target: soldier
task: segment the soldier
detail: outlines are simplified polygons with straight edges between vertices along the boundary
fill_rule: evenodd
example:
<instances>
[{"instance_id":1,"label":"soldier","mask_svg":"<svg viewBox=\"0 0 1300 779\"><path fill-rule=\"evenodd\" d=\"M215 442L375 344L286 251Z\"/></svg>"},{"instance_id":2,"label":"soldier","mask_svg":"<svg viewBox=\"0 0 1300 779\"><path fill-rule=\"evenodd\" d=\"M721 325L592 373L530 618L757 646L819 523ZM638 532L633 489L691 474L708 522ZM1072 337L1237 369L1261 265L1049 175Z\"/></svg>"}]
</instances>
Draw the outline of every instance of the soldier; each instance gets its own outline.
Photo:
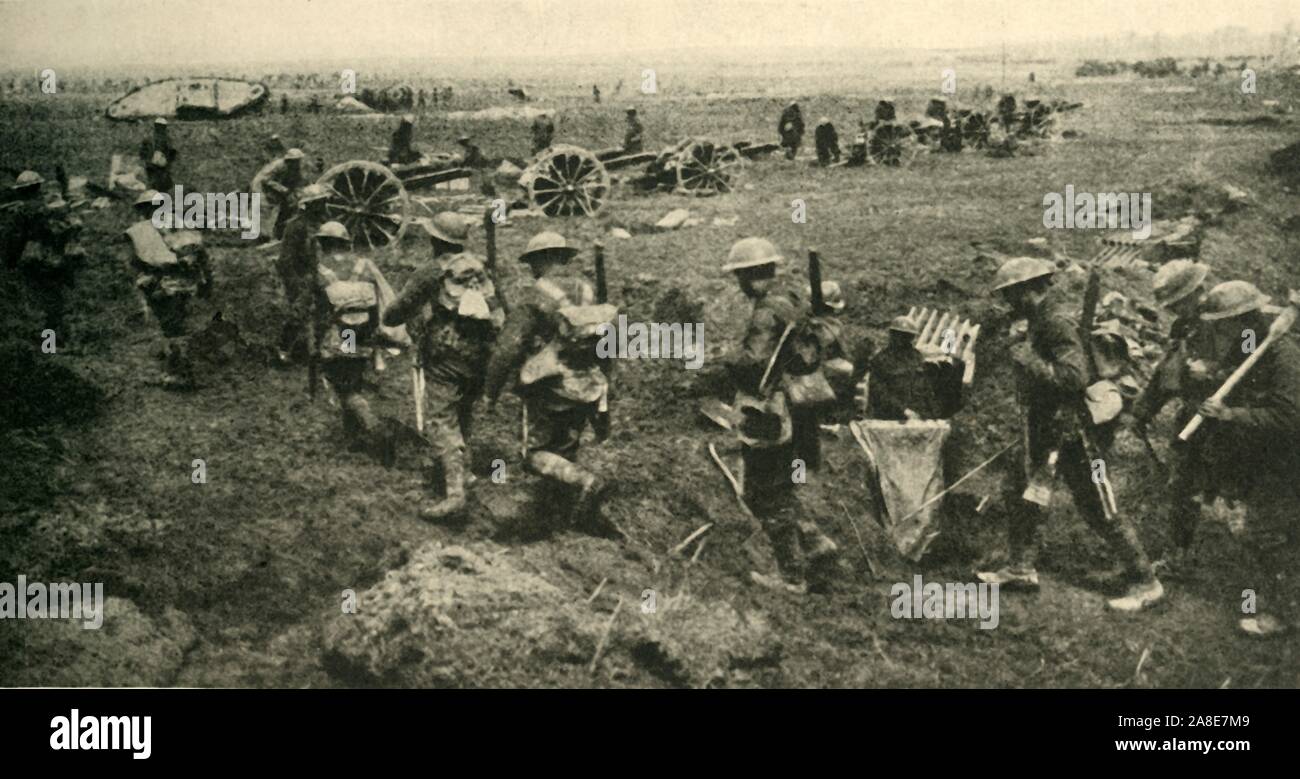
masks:
<instances>
[{"instance_id":1,"label":"soldier","mask_svg":"<svg viewBox=\"0 0 1300 779\"><path fill-rule=\"evenodd\" d=\"M169 135L167 119L159 117L154 120L152 136L142 141L139 150L139 158L144 163L147 181L150 188L170 194L174 186L171 171L180 152L172 145Z\"/></svg>"},{"instance_id":2,"label":"soldier","mask_svg":"<svg viewBox=\"0 0 1300 779\"><path fill-rule=\"evenodd\" d=\"M318 263L316 253L317 245L315 236L318 229L328 218L326 209L329 193L323 185L311 184L299 190L293 214L279 221L284 225L276 270L283 287L289 314L283 326L279 343L278 354L281 364L288 364L305 356L310 343L310 332L313 325L311 312Z\"/></svg>"},{"instance_id":3,"label":"soldier","mask_svg":"<svg viewBox=\"0 0 1300 779\"><path fill-rule=\"evenodd\" d=\"M489 163L482 153L480 149L473 141L469 135L461 135L456 142L461 147L460 160L460 165L467 168L480 169L488 166Z\"/></svg>"},{"instance_id":4,"label":"soldier","mask_svg":"<svg viewBox=\"0 0 1300 779\"><path fill-rule=\"evenodd\" d=\"M644 146L643 138L644 128L638 116L637 107L629 106L626 110L626 127L623 144L624 152L630 154L642 152Z\"/></svg>"},{"instance_id":5,"label":"soldier","mask_svg":"<svg viewBox=\"0 0 1300 779\"><path fill-rule=\"evenodd\" d=\"M1289 336L1274 341L1225 400L1206 399L1197 410L1207 421L1188 444L1203 451L1206 464L1203 472L1212 479L1214 492L1246 505L1246 537L1253 564L1252 579L1242 584L1256 592L1258 614L1241 619L1238 626L1249 635L1274 636L1287 630L1300 602L1296 517L1300 510L1300 350ZM1251 354L1269 330L1270 319L1262 309L1270 300L1248 281L1230 281L1215 286L1205 297L1200 318L1209 353L1218 360L1217 386Z\"/></svg>"},{"instance_id":6,"label":"soldier","mask_svg":"<svg viewBox=\"0 0 1300 779\"><path fill-rule=\"evenodd\" d=\"M780 137L780 145L785 149L785 155L788 160L793 160L797 154L805 129L800 107L797 101L791 101L782 112L778 124L778 133Z\"/></svg>"},{"instance_id":7,"label":"soldier","mask_svg":"<svg viewBox=\"0 0 1300 779\"><path fill-rule=\"evenodd\" d=\"M413 133L415 118L413 114L406 114L401 120L398 127L392 135L386 160L387 164L408 164L418 162L422 155L418 149L413 143Z\"/></svg>"},{"instance_id":8,"label":"soldier","mask_svg":"<svg viewBox=\"0 0 1300 779\"><path fill-rule=\"evenodd\" d=\"M517 376L516 391L524 400L527 430L525 468L546 480L576 488L580 492L570 515L570 522L585 523L596 533L622 535L615 526L600 515L599 509L609 482L575 463L582 433L590 422L600 442L609 434L608 379L594 349L600 335L599 326L617 316L613 306L596 304L594 291L584 280L561 272L578 252L558 233L544 232L532 237L519 261L528 265L535 281L525 297L512 309L488 366L486 392L492 406L513 374Z\"/></svg>"},{"instance_id":9,"label":"soldier","mask_svg":"<svg viewBox=\"0 0 1300 779\"><path fill-rule=\"evenodd\" d=\"M282 238L286 223L295 211L299 191L306 183L301 167L301 162L304 156L303 152L297 148L289 148L284 157L284 163L263 183L263 187L278 210L272 230L273 237L277 239Z\"/></svg>"},{"instance_id":10,"label":"soldier","mask_svg":"<svg viewBox=\"0 0 1300 779\"><path fill-rule=\"evenodd\" d=\"M549 114L543 113L535 117L531 125L532 145L532 152L535 156L551 146L555 130L555 126Z\"/></svg>"},{"instance_id":11,"label":"soldier","mask_svg":"<svg viewBox=\"0 0 1300 779\"><path fill-rule=\"evenodd\" d=\"M868 409L870 418L899 421L922 419L942 419L950 417L960 408L964 362L959 359L936 360L918 350L914 343L919 331L914 320L907 316L898 316L890 323L888 345L870 359L868 373Z\"/></svg>"},{"instance_id":12,"label":"soldier","mask_svg":"<svg viewBox=\"0 0 1300 779\"><path fill-rule=\"evenodd\" d=\"M136 274L135 285L159 325L165 340L163 355L163 387L175 390L191 390L197 387L190 344L193 327L190 321L190 302L196 296L204 300L210 295L213 279L208 257L196 233L186 230L160 230L152 220L161 198L157 191L149 190L138 196L133 205L138 220L124 233L132 248L128 267Z\"/></svg>"},{"instance_id":13,"label":"soldier","mask_svg":"<svg viewBox=\"0 0 1300 779\"><path fill-rule=\"evenodd\" d=\"M1057 463L1079 513L1120 559L1131 584L1125 596L1108 600L1109 608L1122 611L1138 611L1163 597L1163 588L1155 576L1131 520L1118 512L1105 472L1096 470L1098 461L1109 468L1112 464L1101 460L1113 431L1084 422L1088 371L1086 355L1077 327L1050 288L1056 266L1045 260L1023 257L1006 261L996 274L994 289L1010 307L1014 316L1028 319L1027 339L1012 346L1012 358L1017 366L1019 395L1025 416L1025 468L1050 479L1052 466ZM1006 506L1009 514L1010 565L996 571L976 574L983 582L1036 589L1039 583L1035 563L1040 543L1038 535L1042 512L1039 505L1023 498L1030 476L1018 468L1007 482Z\"/></svg>"},{"instance_id":14,"label":"soldier","mask_svg":"<svg viewBox=\"0 0 1300 779\"><path fill-rule=\"evenodd\" d=\"M1201 356L1196 353L1196 332L1199 321L1199 309L1205 294L1209 267L1189 260L1174 260L1161 266L1154 279L1155 300L1175 315L1164 354L1153 373L1151 380L1136 400L1131 415L1135 433L1146 441L1148 424L1170 400L1183 400L1182 407L1176 419L1175 429L1180 430L1193 415L1197 406L1213 391L1201 369L1195 377L1187 365ZM1185 447L1175 440L1174 455L1169 482L1170 492L1169 515L1175 547L1166 564L1178 569L1189 553L1200 516L1200 505L1194 498L1203 489L1201 467L1196 448Z\"/></svg>"},{"instance_id":15,"label":"soldier","mask_svg":"<svg viewBox=\"0 0 1300 779\"><path fill-rule=\"evenodd\" d=\"M286 114L289 113L289 99L287 94L282 94L280 102L280 109L282 114Z\"/></svg>"},{"instance_id":16,"label":"soldier","mask_svg":"<svg viewBox=\"0 0 1300 779\"><path fill-rule=\"evenodd\" d=\"M321 363L322 374L335 391L340 408L343 432L351 451L368 451L389 468L395 463L394 430L389 426L381 424L365 397L367 369L373 360L375 350L381 346L379 334L378 290L366 260L350 256L351 238L344 226L337 221L323 223L315 234L319 247L316 301L316 351Z\"/></svg>"},{"instance_id":17,"label":"soldier","mask_svg":"<svg viewBox=\"0 0 1300 779\"><path fill-rule=\"evenodd\" d=\"M822 116L815 129L814 134L818 163L823 167L839 162L840 154L838 135L834 126L828 117Z\"/></svg>"},{"instance_id":18,"label":"soldier","mask_svg":"<svg viewBox=\"0 0 1300 779\"><path fill-rule=\"evenodd\" d=\"M460 512L465 506L466 446L471 432L473 405L483 392L485 369L495 337L505 319L482 258L462 251L439 257L437 245L450 246L449 236L439 236L437 218L429 229L435 243L435 261L417 269L394 303L384 312L384 324L392 328L408 323L408 332L417 333L419 361L423 367L431 443L444 472L444 499L421 510L420 514L425 520L438 521ZM458 215L438 214L440 218Z\"/></svg>"},{"instance_id":19,"label":"soldier","mask_svg":"<svg viewBox=\"0 0 1300 779\"><path fill-rule=\"evenodd\" d=\"M812 521L799 521L794 478L794 459L806 459L811 453L798 450L800 439L782 387L783 374L800 361L785 350L802 315L802 300L777 279L777 268L784 260L770 241L752 236L734 243L721 270L733 273L743 294L752 302L752 310L739 351L728 364L737 395L735 406L743 416L740 426L746 502L764 526L778 563L779 580L754 572L750 577L760 585L800 592L806 589L805 566L812 566L819 575L828 569L839 549ZM809 437L804 433L802 443L807 447Z\"/></svg>"},{"instance_id":20,"label":"soldier","mask_svg":"<svg viewBox=\"0 0 1300 779\"><path fill-rule=\"evenodd\" d=\"M598 104L601 102L601 91L597 85L593 85L592 89L593 101Z\"/></svg>"},{"instance_id":21,"label":"soldier","mask_svg":"<svg viewBox=\"0 0 1300 779\"><path fill-rule=\"evenodd\" d=\"M0 208L0 253L7 268L18 270L27 288L37 297L44 316L43 327L59 333L63 326L66 290L70 288L85 257L84 251L79 242L81 223L70 211L68 205L58 196L47 204L41 198L44 179L38 173L28 170L20 173L11 188L12 200Z\"/></svg>"}]
</instances>

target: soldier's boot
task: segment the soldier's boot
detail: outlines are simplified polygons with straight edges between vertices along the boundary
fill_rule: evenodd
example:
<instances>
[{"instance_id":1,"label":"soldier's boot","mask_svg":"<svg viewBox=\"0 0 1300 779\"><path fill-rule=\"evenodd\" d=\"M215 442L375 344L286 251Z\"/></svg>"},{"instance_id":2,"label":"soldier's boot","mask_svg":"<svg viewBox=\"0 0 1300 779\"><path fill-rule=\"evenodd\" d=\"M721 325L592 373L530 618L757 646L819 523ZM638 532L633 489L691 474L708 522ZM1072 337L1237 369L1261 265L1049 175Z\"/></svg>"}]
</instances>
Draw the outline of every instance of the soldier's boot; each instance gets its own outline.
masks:
<instances>
[{"instance_id":1,"label":"soldier's boot","mask_svg":"<svg viewBox=\"0 0 1300 779\"><path fill-rule=\"evenodd\" d=\"M1134 526L1125 517L1117 517L1114 522L1105 524L1103 534L1133 583L1123 596L1108 600L1107 605L1113 610L1130 612L1147 608L1161 599L1164 593L1163 587L1157 578L1142 546Z\"/></svg>"},{"instance_id":2,"label":"soldier's boot","mask_svg":"<svg viewBox=\"0 0 1300 779\"><path fill-rule=\"evenodd\" d=\"M589 525L588 517L596 512L608 486L605 481L567 459L553 452L541 451L534 451L529 453L525 462L529 470L542 477L578 489L578 495L568 517L570 524Z\"/></svg>"},{"instance_id":3,"label":"soldier's boot","mask_svg":"<svg viewBox=\"0 0 1300 779\"><path fill-rule=\"evenodd\" d=\"M460 451L452 450L441 455L440 459L444 473L445 485L445 498L421 510L420 514L421 518L430 521L440 521L457 514L464 509L466 501L464 457Z\"/></svg>"},{"instance_id":4,"label":"soldier's boot","mask_svg":"<svg viewBox=\"0 0 1300 779\"><path fill-rule=\"evenodd\" d=\"M195 387L194 367L185 350L184 345L179 339L172 339L167 343L163 364L164 373L163 384L165 388L176 390L191 390Z\"/></svg>"},{"instance_id":5,"label":"soldier's boot","mask_svg":"<svg viewBox=\"0 0 1300 779\"><path fill-rule=\"evenodd\" d=\"M1036 565L1039 543L1041 512L1038 508L1021 500L1017 494L1008 499L1011 514L1008 521L1008 537L1009 557L1008 564L997 570L977 572L976 576L981 582L1000 585L1007 589L1038 590L1039 580Z\"/></svg>"},{"instance_id":6,"label":"soldier's boot","mask_svg":"<svg viewBox=\"0 0 1300 779\"><path fill-rule=\"evenodd\" d=\"M753 571L750 579L755 583L770 589L785 591L795 594L804 594L807 590L804 566L804 554L801 544L799 527L793 522L768 520L764 522L765 530L769 538L777 565L777 577Z\"/></svg>"}]
</instances>

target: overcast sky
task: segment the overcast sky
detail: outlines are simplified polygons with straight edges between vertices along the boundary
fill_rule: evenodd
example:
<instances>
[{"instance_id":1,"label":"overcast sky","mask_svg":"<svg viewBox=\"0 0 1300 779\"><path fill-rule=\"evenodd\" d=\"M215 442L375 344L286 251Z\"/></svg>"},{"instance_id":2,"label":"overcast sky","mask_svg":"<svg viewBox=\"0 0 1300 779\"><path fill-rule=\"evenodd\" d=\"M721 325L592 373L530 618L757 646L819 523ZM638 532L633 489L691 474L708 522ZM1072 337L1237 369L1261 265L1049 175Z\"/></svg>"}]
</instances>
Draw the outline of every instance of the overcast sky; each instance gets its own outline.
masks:
<instances>
[{"instance_id":1,"label":"overcast sky","mask_svg":"<svg viewBox=\"0 0 1300 779\"><path fill-rule=\"evenodd\" d=\"M784 46L961 48L1100 35L1205 33L1229 25L1261 33L1277 32L1300 16L1300 0L1018 0L575 0L0 0L0 64L18 66L251 63L379 57L544 55L550 52L593 55L677 47Z\"/></svg>"}]
</instances>

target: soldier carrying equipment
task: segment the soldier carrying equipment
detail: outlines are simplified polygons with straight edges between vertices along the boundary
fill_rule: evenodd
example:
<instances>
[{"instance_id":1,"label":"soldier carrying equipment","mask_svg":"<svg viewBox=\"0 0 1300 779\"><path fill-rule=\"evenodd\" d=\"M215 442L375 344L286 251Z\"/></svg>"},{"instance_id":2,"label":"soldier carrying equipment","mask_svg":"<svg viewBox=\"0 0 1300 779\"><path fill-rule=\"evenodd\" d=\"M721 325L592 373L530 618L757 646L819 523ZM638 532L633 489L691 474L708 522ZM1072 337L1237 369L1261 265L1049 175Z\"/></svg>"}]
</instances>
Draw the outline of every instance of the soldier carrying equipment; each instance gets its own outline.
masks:
<instances>
[{"instance_id":1,"label":"soldier carrying equipment","mask_svg":"<svg viewBox=\"0 0 1300 779\"><path fill-rule=\"evenodd\" d=\"M1024 467L1006 481L1005 507L1009 515L1010 564L1001 570L976 574L984 582L1037 588L1036 561L1042 512L1030 487L1040 481L1050 490L1052 466L1057 464L1080 514L1120 558L1133 583L1125 596L1107 602L1115 610L1136 611L1157 601L1164 595L1131 521L1117 510L1106 471L1097 471L1098 463L1108 470L1114 465L1101 457L1114 432L1114 425L1094 427L1084 405L1089 376L1086 349L1077 327L1050 290L1056 266L1044 260L1023 257L1007 260L997 272L993 290L1004 298L1015 316L1028 319L1027 339L1012 347L1012 357L1018 367L1018 391L1025 417Z\"/></svg>"},{"instance_id":2,"label":"soldier carrying equipment","mask_svg":"<svg viewBox=\"0 0 1300 779\"><path fill-rule=\"evenodd\" d=\"M312 326L311 309L318 263L316 232L327 219L326 205L329 194L324 185L312 184L301 189L298 193L294 210L288 214L281 213L276 226L283 225L282 240L275 268L283 288L288 309L288 314L282 328L278 346L279 361L284 364L306 357Z\"/></svg>"},{"instance_id":3,"label":"soldier carrying equipment","mask_svg":"<svg viewBox=\"0 0 1300 779\"><path fill-rule=\"evenodd\" d=\"M596 346L609 323L618 316L616 308L599 300L594 290L582 279L560 273L578 252L558 233L544 232L533 237L519 260L531 269L535 283L512 308L487 370L487 395L492 405L513 377L516 391L524 401L527 426L525 441L525 468L547 480L579 490L569 519L601 534L620 536L622 531L600 515L600 503L609 483L575 462L582 433L590 422L600 441L609 434L608 380L602 360L597 357Z\"/></svg>"},{"instance_id":4,"label":"soldier carrying equipment","mask_svg":"<svg viewBox=\"0 0 1300 779\"><path fill-rule=\"evenodd\" d=\"M778 132L780 139L780 144L784 150L786 159L793 160L797 154L805 129L802 113L797 101L791 101L782 112L778 124Z\"/></svg>"},{"instance_id":5,"label":"soldier carrying equipment","mask_svg":"<svg viewBox=\"0 0 1300 779\"><path fill-rule=\"evenodd\" d=\"M133 203L138 220L124 232L132 247L130 267L135 274L135 286L158 323L166 342L163 359L164 386L170 389L189 390L197 387L190 342L193 330L190 314L190 305L193 297L206 298L210 295L213 279L207 254L197 233L189 230L160 230L151 222L159 193L150 189L138 196Z\"/></svg>"},{"instance_id":6,"label":"soldier carrying equipment","mask_svg":"<svg viewBox=\"0 0 1300 779\"><path fill-rule=\"evenodd\" d=\"M31 170L20 173L10 190L12 199L0 208L0 256L5 267L19 272L27 289L37 298L44 317L43 327L54 330L62 336L66 290L71 287L85 258L85 252L79 242L82 225L60 197L46 204L42 199L43 177Z\"/></svg>"}]
</instances>

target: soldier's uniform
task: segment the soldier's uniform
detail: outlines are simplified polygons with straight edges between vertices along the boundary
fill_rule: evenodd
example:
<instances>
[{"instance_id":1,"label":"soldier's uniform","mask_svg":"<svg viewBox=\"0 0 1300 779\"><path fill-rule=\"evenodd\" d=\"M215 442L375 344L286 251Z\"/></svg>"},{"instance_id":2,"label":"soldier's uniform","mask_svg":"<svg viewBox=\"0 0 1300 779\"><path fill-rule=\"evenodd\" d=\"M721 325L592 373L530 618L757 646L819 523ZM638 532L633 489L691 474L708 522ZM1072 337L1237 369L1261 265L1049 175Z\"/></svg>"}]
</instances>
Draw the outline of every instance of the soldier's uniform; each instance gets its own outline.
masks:
<instances>
[{"instance_id":1,"label":"soldier's uniform","mask_svg":"<svg viewBox=\"0 0 1300 779\"><path fill-rule=\"evenodd\" d=\"M816 467L820 456L816 413L791 411L783 380L789 372L808 369L807 349L818 350L815 333L798 329L804 306L797 292L787 286L775 285L769 288L745 290L754 303L740 346L728 365L736 391L735 409L742 415L737 430L741 440L745 500L763 526L772 545L780 573L789 589L803 589L805 573L805 554L822 568L838 549L813 522L800 517L794 477L794 460L803 459L808 468ZM783 260L769 241L749 237L734 244L722 269L742 275L753 269L774 269ZM766 585L772 580L755 573L752 578Z\"/></svg>"},{"instance_id":2,"label":"soldier's uniform","mask_svg":"<svg viewBox=\"0 0 1300 779\"><path fill-rule=\"evenodd\" d=\"M413 131L414 117L410 115L405 115L391 138L386 160L388 164L406 164L418 162L421 158L421 153L413 143Z\"/></svg>"},{"instance_id":3,"label":"soldier's uniform","mask_svg":"<svg viewBox=\"0 0 1300 779\"><path fill-rule=\"evenodd\" d=\"M796 101L791 103L783 110L778 123L778 132L781 145L784 149L786 158L793 160L797 154L805 129L801 111Z\"/></svg>"},{"instance_id":4,"label":"soldier's uniform","mask_svg":"<svg viewBox=\"0 0 1300 779\"><path fill-rule=\"evenodd\" d=\"M279 348L284 360L301 357L309 336L312 304L315 293L318 260L315 233L324 219L324 212L310 208L314 204L323 201L328 195L322 186L310 185L300 192L292 215L282 219L283 229L280 251L275 267L284 291L289 314L281 330Z\"/></svg>"},{"instance_id":5,"label":"soldier's uniform","mask_svg":"<svg viewBox=\"0 0 1300 779\"><path fill-rule=\"evenodd\" d=\"M608 483L575 462L583 432L590 423L601 440L608 434L608 381L605 367L595 354L596 327L617 315L613 306L596 304L594 290L582 279L553 273L542 275L513 306L488 366L487 393L494 400L517 369L515 390L524 400L527 416L526 467L539 476L581 490L572 515L576 519L597 504ZM566 262L576 252L556 233L543 233L533 238L523 259L546 252L563 253Z\"/></svg>"},{"instance_id":6,"label":"soldier's uniform","mask_svg":"<svg viewBox=\"0 0 1300 779\"><path fill-rule=\"evenodd\" d=\"M1241 587L1255 589L1260 617L1241 620L1247 632L1270 634L1294 624L1300 604L1300 584L1297 519L1300 514L1300 349L1289 334L1274 341L1223 402L1225 412L1208 418L1188 444L1203 451L1206 476L1212 480L1211 489L1224 498L1246 504L1246 543L1254 562L1250 580L1241 582ZM1258 309L1269 300L1247 282L1233 281L1218 285L1206 295L1203 325L1223 331L1227 346L1217 384L1248 356L1243 350L1240 333L1249 326L1261 341L1269 325ZM1273 623L1272 627L1258 628L1260 622Z\"/></svg>"},{"instance_id":7,"label":"soldier's uniform","mask_svg":"<svg viewBox=\"0 0 1300 779\"><path fill-rule=\"evenodd\" d=\"M644 128L638 116L635 108L628 108L626 113L627 123L623 143L623 151L630 154L642 152L644 145L643 137Z\"/></svg>"},{"instance_id":8,"label":"soldier's uniform","mask_svg":"<svg viewBox=\"0 0 1300 779\"><path fill-rule=\"evenodd\" d=\"M1028 320L1027 341L1012 351L1018 364L1018 393L1025 418L1024 469L1012 469L1012 477L1004 483L1004 498L1009 517L1010 570L978 574L982 581L1037 585L1035 566L1040 545L1040 529L1044 512L1041 505L1022 499L1031 473L1047 468L1051 451L1059 453L1056 469L1072 495L1079 514L1108 545L1135 583L1128 596L1110 601L1112 608L1130 610L1147 605L1163 595L1131 520L1113 508L1113 492L1104 474L1094 482L1094 460L1102 458L1108 472L1114 464L1103 457L1114 435L1114 425L1099 427L1086 424L1084 400L1089 381L1086 353L1076 325L1066 308L1050 292L1026 313ZM1049 262L1030 258L1014 258L999 269L997 291L1050 277L1056 268Z\"/></svg>"},{"instance_id":9,"label":"soldier's uniform","mask_svg":"<svg viewBox=\"0 0 1300 779\"><path fill-rule=\"evenodd\" d=\"M439 519L463 508L465 499L466 443L471 433L473 406L483 392L486 367L496 335L505 319L482 259L470 253L456 253L417 270L384 315L385 325L395 327L408 322L418 322L418 347L424 372L425 402L431 442L443 468L446 500L422 512L426 519Z\"/></svg>"},{"instance_id":10,"label":"soldier's uniform","mask_svg":"<svg viewBox=\"0 0 1300 779\"><path fill-rule=\"evenodd\" d=\"M296 148L288 149L284 158L285 164L279 167L263 184L264 189L278 208L276 219L271 231L274 238L282 238L286 223L296 211L298 194L307 183L301 169L302 151Z\"/></svg>"},{"instance_id":11,"label":"soldier's uniform","mask_svg":"<svg viewBox=\"0 0 1300 779\"><path fill-rule=\"evenodd\" d=\"M131 247L130 268L135 275L135 286L158 323L165 341L163 364L165 386L179 389L191 389L196 383L190 340L194 330L190 315L192 299L209 297L213 282L209 260L198 233L188 230L158 230L149 218L154 192L144 192L135 202L141 218L124 232Z\"/></svg>"},{"instance_id":12,"label":"soldier's uniform","mask_svg":"<svg viewBox=\"0 0 1300 779\"><path fill-rule=\"evenodd\" d=\"M318 268L315 306L317 314L316 340L315 344L322 374L335 391L340 408L343 433L352 449L370 450L390 466L393 461L392 440L369 404L366 379L380 343L379 334L378 290L376 284L363 270L363 261L341 252L333 252L322 243ZM336 222L326 222L317 233L317 238L336 242L339 247L347 246L350 239L344 227Z\"/></svg>"},{"instance_id":13,"label":"soldier's uniform","mask_svg":"<svg viewBox=\"0 0 1300 779\"><path fill-rule=\"evenodd\" d=\"M26 286L37 299L44 316L44 327L59 332L63 325L66 292L73 284L77 272L84 261L85 253L79 241L82 225L60 198L48 204L39 198L42 178L34 172L24 171L12 189L21 199L0 206L0 254L6 267L18 270Z\"/></svg>"},{"instance_id":14,"label":"soldier's uniform","mask_svg":"<svg viewBox=\"0 0 1300 779\"><path fill-rule=\"evenodd\" d=\"M832 122L824 116L815 128L814 137L818 162L823 167L839 161L840 153L838 134Z\"/></svg>"},{"instance_id":15,"label":"soldier's uniform","mask_svg":"<svg viewBox=\"0 0 1300 779\"><path fill-rule=\"evenodd\" d=\"M554 124L549 115L543 114L535 117L531 126L532 146L532 153L536 155L551 146L555 130Z\"/></svg>"},{"instance_id":16,"label":"soldier's uniform","mask_svg":"<svg viewBox=\"0 0 1300 779\"><path fill-rule=\"evenodd\" d=\"M170 194L173 189L174 183L171 171L179 154L166 133L167 121L160 117L154 123L155 129L154 134L142 141L139 150L139 158L144 165L148 186L153 189Z\"/></svg>"},{"instance_id":17,"label":"soldier's uniform","mask_svg":"<svg viewBox=\"0 0 1300 779\"><path fill-rule=\"evenodd\" d=\"M1196 380L1186 371L1189 361L1200 358L1197 335L1199 319L1194 312L1175 317L1172 323L1166 348L1149 382L1134 403L1131 415L1141 430L1170 402L1177 399L1182 405L1175 419L1175 430L1181 430L1195 413L1197 406L1216 389L1208 380ZM1169 484L1169 517L1176 549L1186 551L1192 546L1201 511L1195 497L1205 490L1207 473L1198 448L1188 446L1174 439ZM1157 301L1166 306L1197 304L1209 271L1208 266L1184 260L1174 260L1161 267L1154 284Z\"/></svg>"}]
</instances>

